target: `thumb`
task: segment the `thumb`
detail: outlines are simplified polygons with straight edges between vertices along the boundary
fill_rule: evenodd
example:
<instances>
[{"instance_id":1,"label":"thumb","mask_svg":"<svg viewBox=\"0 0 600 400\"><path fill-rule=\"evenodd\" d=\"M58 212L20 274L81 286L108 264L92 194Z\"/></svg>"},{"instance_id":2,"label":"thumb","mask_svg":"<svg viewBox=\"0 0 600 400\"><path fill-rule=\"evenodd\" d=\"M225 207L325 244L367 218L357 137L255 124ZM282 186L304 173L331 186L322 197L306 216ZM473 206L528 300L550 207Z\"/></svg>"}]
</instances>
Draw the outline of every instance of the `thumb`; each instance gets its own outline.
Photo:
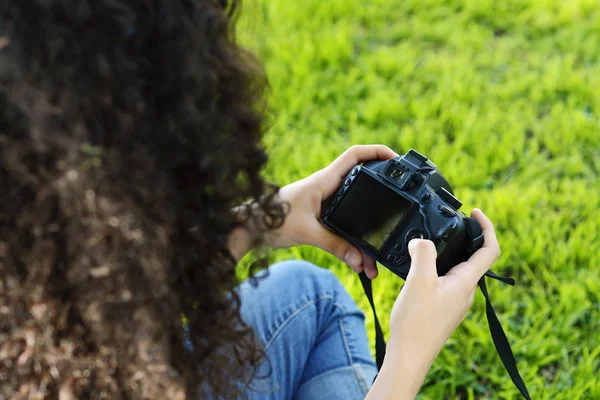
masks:
<instances>
[{"instance_id":1,"label":"thumb","mask_svg":"<svg viewBox=\"0 0 600 400\"><path fill-rule=\"evenodd\" d=\"M325 228L320 223L316 222L312 227L310 236L307 241L307 244L321 248L321 249L330 253L351 267L355 272L360 273L363 269L363 253L344 239Z\"/></svg>"},{"instance_id":2,"label":"thumb","mask_svg":"<svg viewBox=\"0 0 600 400\"><path fill-rule=\"evenodd\" d=\"M411 259L411 267L407 277L407 281L417 279L433 280L438 277L437 273L436 264L437 252L434 244L432 241L424 239L414 239L409 242L408 248Z\"/></svg>"}]
</instances>

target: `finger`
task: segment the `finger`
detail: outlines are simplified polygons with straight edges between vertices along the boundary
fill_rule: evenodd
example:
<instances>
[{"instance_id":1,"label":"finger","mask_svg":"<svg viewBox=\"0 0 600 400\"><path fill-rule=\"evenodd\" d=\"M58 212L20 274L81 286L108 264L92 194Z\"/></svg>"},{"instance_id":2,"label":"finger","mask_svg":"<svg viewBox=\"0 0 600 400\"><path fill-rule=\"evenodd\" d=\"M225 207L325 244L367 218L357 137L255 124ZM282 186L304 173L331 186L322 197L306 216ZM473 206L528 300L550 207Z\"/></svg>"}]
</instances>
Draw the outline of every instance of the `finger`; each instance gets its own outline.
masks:
<instances>
[{"instance_id":1,"label":"finger","mask_svg":"<svg viewBox=\"0 0 600 400\"><path fill-rule=\"evenodd\" d=\"M430 240L422 239L414 239L409 242L408 248L411 259L411 266L407 278L407 282L415 280L434 280L438 277L437 273L436 264L437 252L434 244Z\"/></svg>"},{"instance_id":2,"label":"finger","mask_svg":"<svg viewBox=\"0 0 600 400\"><path fill-rule=\"evenodd\" d=\"M483 230L484 238L483 246L472 255L467 262L458 265L449 271L449 274L463 274L472 285L476 285L479 280L491 267L498 258L500 254L500 248L496 236L493 224L481 210L474 209L471 215L481 226Z\"/></svg>"},{"instance_id":3,"label":"finger","mask_svg":"<svg viewBox=\"0 0 600 400\"><path fill-rule=\"evenodd\" d=\"M469 264L473 264L473 279L478 281L485 272L487 272L500 255L500 250L493 224L489 218L479 209L474 209L471 215L482 227L484 236L484 242L482 248L475 252L468 261Z\"/></svg>"},{"instance_id":4,"label":"finger","mask_svg":"<svg viewBox=\"0 0 600 400\"><path fill-rule=\"evenodd\" d=\"M383 145L356 145L351 147L347 150L323 170L321 186L325 197L328 196L337 189L342 180L353 167L363 162L373 160L385 160L400 156L388 147Z\"/></svg>"},{"instance_id":5,"label":"finger","mask_svg":"<svg viewBox=\"0 0 600 400\"><path fill-rule=\"evenodd\" d=\"M330 253L351 267L355 272L359 273L363 271L363 253L344 239L325 228L316 220L308 226L308 230L306 240L306 244L318 247Z\"/></svg>"},{"instance_id":6,"label":"finger","mask_svg":"<svg viewBox=\"0 0 600 400\"><path fill-rule=\"evenodd\" d=\"M363 252L363 268L367 277L371 279L375 279L378 275L378 269L375 261L372 257L367 254Z\"/></svg>"},{"instance_id":7,"label":"finger","mask_svg":"<svg viewBox=\"0 0 600 400\"><path fill-rule=\"evenodd\" d=\"M496 235L492 221L479 209L476 208L472 210L471 217L475 219L481 226L483 231L484 237L484 242L483 247L490 247L495 246L499 247L497 241Z\"/></svg>"}]
</instances>

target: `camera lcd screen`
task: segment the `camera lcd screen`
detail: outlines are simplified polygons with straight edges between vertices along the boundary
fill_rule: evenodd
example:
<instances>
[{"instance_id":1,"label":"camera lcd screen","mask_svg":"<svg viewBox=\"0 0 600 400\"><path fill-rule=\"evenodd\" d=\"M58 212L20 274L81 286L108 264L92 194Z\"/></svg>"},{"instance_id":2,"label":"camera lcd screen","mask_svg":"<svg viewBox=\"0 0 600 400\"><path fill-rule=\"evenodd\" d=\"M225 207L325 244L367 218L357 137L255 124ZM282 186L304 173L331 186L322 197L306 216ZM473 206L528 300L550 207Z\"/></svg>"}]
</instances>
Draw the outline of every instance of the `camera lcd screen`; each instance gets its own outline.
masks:
<instances>
[{"instance_id":1,"label":"camera lcd screen","mask_svg":"<svg viewBox=\"0 0 600 400\"><path fill-rule=\"evenodd\" d=\"M365 173L361 173L329 217L330 223L347 234L371 246L378 253L383 244L412 206L411 202Z\"/></svg>"}]
</instances>

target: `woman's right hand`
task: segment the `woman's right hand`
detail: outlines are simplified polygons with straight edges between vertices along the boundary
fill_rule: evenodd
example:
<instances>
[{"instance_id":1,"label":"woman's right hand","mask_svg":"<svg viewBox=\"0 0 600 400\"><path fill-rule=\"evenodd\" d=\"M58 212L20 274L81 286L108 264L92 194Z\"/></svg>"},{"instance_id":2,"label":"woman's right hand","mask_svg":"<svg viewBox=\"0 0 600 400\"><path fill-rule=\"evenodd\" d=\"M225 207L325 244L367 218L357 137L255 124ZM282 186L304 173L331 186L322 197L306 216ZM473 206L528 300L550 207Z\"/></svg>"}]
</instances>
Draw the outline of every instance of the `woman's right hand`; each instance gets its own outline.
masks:
<instances>
[{"instance_id":1,"label":"woman's right hand","mask_svg":"<svg viewBox=\"0 0 600 400\"><path fill-rule=\"evenodd\" d=\"M484 239L483 247L475 252L468 260L452 268L445 276L438 277L436 267L436 248L430 240L415 239L408 244L411 257L411 267L405 284L393 307L390 323L391 335L382 369L367 398L386 399L396 399L415 398L431 365L452 333L464 318L473 301L478 282L500 255L500 250L492 223L480 210L474 209L471 215L483 227Z\"/></svg>"}]
</instances>

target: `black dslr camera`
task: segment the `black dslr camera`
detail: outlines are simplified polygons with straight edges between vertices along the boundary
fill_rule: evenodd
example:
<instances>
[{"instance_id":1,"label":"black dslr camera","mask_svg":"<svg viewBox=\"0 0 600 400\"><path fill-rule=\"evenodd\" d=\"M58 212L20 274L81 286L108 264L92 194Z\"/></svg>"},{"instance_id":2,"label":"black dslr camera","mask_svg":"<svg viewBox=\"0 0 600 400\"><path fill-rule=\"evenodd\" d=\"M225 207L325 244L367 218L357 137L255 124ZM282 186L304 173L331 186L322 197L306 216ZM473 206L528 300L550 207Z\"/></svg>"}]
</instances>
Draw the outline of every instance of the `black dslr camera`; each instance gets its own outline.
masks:
<instances>
[{"instance_id":1,"label":"black dslr camera","mask_svg":"<svg viewBox=\"0 0 600 400\"><path fill-rule=\"evenodd\" d=\"M484 239L482 229L478 222L459 211L462 204L454 195L450 185L432 162L416 151L410 150L405 155L385 161L370 161L354 167L334 194L322 202L322 224L355 245L405 280L411 267L407 244L414 238L430 239L436 246L438 275L443 276L455 265L466 260L483 245ZM477 282L486 300L486 316L495 347L511 378L525 399L530 400L530 395L519 373L511 347L491 303L484 276ZM385 352L385 341L375 310L371 282L363 272L359 275L364 291L374 312L377 367L382 368ZM499 276L488 270L485 275L511 285L515 284L514 279Z\"/></svg>"},{"instance_id":2,"label":"black dslr camera","mask_svg":"<svg viewBox=\"0 0 600 400\"><path fill-rule=\"evenodd\" d=\"M438 252L437 267L439 275L444 275L455 265L465 260L484 243L481 226L459 210L462 204L454 195L449 184L434 164L415 150L410 150L403 156L385 161L371 161L354 167L336 192L322 203L322 224L355 245L402 278L406 279L410 266L408 243L412 238L424 238L433 241Z\"/></svg>"}]
</instances>

